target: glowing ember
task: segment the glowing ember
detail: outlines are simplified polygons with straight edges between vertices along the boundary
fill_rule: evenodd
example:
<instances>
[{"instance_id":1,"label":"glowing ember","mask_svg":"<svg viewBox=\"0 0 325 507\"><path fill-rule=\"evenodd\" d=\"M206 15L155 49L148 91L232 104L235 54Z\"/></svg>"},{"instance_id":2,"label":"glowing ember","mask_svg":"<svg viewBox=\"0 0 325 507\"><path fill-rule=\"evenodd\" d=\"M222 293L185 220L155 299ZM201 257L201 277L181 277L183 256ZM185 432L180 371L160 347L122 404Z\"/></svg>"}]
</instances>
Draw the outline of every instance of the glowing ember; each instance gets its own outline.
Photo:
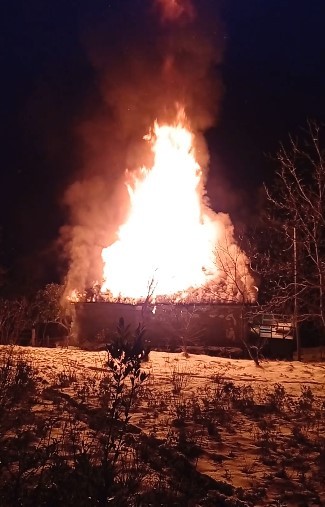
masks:
<instances>
[{"instance_id":1,"label":"glowing ember","mask_svg":"<svg viewBox=\"0 0 325 507\"><path fill-rule=\"evenodd\" d=\"M178 118L176 125L155 125L153 133L145 138L151 144L155 162L151 169L141 168L128 185L131 209L127 222L119 228L117 242L102 250L102 256L104 263L104 281L101 292L110 292L112 296L139 299L147 296L150 288L155 295L170 295L193 288L202 287L217 276L214 250L218 239L218 224L209 217L210 211L202 203L203 192L202 171L196 160L193 145L193 135L185 125L185 118Z\"/></svg>"},{"instance_id":2,"label":"glowing ember","mask_svg":"<svg viewBox=\"0 0 325 507\"><path fill-rule=\"evenodd\" d=\"M67 298L70 303L75 303L79 301L80 297L80 295L76 289L74 289L68 296Z\"/></svg>"}]
</instances>

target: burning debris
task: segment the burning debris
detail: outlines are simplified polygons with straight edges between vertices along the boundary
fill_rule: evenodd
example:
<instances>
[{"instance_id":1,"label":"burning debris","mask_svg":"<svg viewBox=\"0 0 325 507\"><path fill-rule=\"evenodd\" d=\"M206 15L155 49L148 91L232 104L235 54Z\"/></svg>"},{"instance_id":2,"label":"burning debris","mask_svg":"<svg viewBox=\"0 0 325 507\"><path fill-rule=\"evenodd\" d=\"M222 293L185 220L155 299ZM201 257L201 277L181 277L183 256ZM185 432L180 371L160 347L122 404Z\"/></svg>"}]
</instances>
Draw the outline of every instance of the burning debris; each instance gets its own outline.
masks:
<instances>
[{"instance_id":1,"label":"burning debris","mask_svg":"<svg viewBox=\"0 0 325 507\"><path fill-rule=\"evenodd\" d=\"M233 226L228 215L215 212L209 208L205 190L206 170L209 156L202 132L213 123L211 112L215 109L216 94L212 93L211 70L218 60L212 45L200 32L195 32L193 23L197 13L190 0L156 0L157 9L161 12L160 28L166 31L164 43L156 46L157 58L160 68L155 75L150 68L150 81L146 80L136 67L131 89L124 79L118 94L116 83L109 85L105 96L114 109L120 136L125 135L127 151L133 146L133 163L128 165L126 156L124 168L120 159L121 172L108 175L104 171L75 184L68 190L66 200L70 206L73 224L64 230L64 235L68 234L68 249L70 260L67 288L67 295L71 301L87 300L132 301L219 301L244 302L254 300L253 281L249 271L248 259L235 242ZM139 68L151 67L152 58L143 58ZM132 103L127 113L122 109L123 100ZM142 134L145 144L137 139L140 127L145 128ZM129 124L136 116L138 120L136 131ZM117 161L111 154L106 163ZM134 66L133 60L130 65L131 73ZM105 188L110 197L105 196Z\"/></svg>"}]
</instances>

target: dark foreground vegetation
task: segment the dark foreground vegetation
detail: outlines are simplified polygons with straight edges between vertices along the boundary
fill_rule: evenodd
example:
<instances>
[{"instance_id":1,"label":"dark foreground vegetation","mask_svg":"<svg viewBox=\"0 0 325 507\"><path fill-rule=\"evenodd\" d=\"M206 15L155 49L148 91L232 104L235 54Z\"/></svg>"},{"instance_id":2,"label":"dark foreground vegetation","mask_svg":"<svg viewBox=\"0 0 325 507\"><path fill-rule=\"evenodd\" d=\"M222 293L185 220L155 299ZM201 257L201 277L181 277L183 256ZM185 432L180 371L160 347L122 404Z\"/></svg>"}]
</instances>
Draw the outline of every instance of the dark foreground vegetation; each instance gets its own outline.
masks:
<instances>
[{"instance_id":1,"label":"dark foreground vegetation","mask_svg":"<svg viewBox=\"0 0 325 507\"><path fill-rule=\"evenodd\" d=\"M256 390L252 385L232 381L222 372L210 379L207 385L189 390L189 385L195 381L190 372L176 366L171 368L169 378L163 382L146 368L145 356L147 352L141 345L141 329L133 342L127 344L119 337L107 350L107 363L101 367L97 364L88 372L65 366L52 378L41 377L29 358L28 351L10 347L0 347L0 506L120 506L227 506L231 507L274 506L319 506L325 503L325 400L314 394L310 387L302 386L300 395L293 396L280 384Z\"/></svg>"}]
</instances>

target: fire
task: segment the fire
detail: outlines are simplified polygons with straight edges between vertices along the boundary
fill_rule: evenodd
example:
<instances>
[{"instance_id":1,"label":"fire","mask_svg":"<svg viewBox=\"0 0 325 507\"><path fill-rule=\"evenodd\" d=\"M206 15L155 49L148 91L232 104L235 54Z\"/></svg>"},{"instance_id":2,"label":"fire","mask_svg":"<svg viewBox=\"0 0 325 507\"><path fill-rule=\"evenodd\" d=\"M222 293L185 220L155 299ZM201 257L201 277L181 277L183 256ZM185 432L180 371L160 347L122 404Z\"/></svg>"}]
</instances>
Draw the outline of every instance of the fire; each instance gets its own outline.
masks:
<instances>
[{"instance_id":1,"label":"fire","mask_svg":"<svg viewBox=\"0 0 325 507\"><path fill-rule=\"evenodd\" d=\"M70 303L75 303L79 301L80 299L80 295L76 289L75 289L71 291L71 292L67 297L67 298Z\"/></svg>"},{"instance_id":2,"label":"fire","mask_svg":"<svg viewBox=\"0 0 325 507\"><path fill-rule=\"evenodd\" d=\"M157 296L175 294L204 286L217 277L218 269L216 265L214 252L219 232L217 222L211 218L211 211L203 203L204 188L202 178L202 170L197 162L193 145L194 135L187 126L185 116L180 114L175 123L171 125L155 123L152 133L144 138L150 143L154 158L153 168L142 167L136 174L129 174L128 190L130 198L130 211L127 221L118 230L116 242L102 250L104 266L102 292L108 292L114 297L138 299L147 297L149 292Z\"/></svg>"},{"instance_id":3,"label":"fire","mask_svg":"<svg viewBox=\"0 0 325 507\"><path fill-rule=\"evenodd\" d=\"M62 237L71 260L67 280L66 293L70 301L100 301L140 303L148 297L152 302L244 302L256 299L252 289L254 284L247 256L236 243L234 229L228 214L215 212L208 207L204 187L205 168L200 167L199 160L207 159L207 153L195 152L198 145L205 150L202 131L212 123L211 111L215 104L215 94L209 95L218 85L210 80L220 52L215 52L204 30L196 29L193 22L199 14L198 3L191 0L153 0L159 13L163 30L159 30L148 53L144 52L138 63L138 51L143 49L142 44L121 63L122 77L133 71L130 80L118 82L105 73L105 102L116 105L115 122L107 124L111 138L110 149L98 158L97 143L93 143L92 126L90 130L90 153L95 156L94 170L82 180L71 185L65 199L72 212L72 224L62 230ZM133 126L137 118L146 118L155 111L171 112L179 100L184 102L200 133L197 139L184 112L179 112L174 122L167 124L157 122L145 138L152 153L152 161L134 171L125 173L129 195L129 212L126 221L118 229L119 211L125 212L125 192L120 192L118 173L120 157L115 158L115 151L129 141L131 150L138 145ZM102 159L113 166L112 188L106 193L108 171L103 170ZM137 105L129 119L125 122L126 104L133 102ZM153 54L163 66L150 69ZM166 92L160 99L156 93L164 88ZM105 247L98 256L98 245L103 245L103 236ZM105 131L99 121L100 133ZM180 98L182 90L186 96Z\"/></svg>"}]
</instances>

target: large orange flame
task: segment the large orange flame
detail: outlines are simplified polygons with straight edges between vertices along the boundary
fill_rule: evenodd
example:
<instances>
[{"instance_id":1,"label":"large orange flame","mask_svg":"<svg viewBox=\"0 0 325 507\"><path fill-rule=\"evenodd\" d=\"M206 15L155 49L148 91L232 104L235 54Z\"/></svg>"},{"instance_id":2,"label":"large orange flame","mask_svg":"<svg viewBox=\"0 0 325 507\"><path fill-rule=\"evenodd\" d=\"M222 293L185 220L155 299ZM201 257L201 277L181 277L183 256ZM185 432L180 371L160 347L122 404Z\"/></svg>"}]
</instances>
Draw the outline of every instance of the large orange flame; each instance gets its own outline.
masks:
<instances>
[{"instance_id":1,"label":"large orange flame","mask_svg":"<svg viewBox=\"0 0 325 507\"><path fill-rule=\"evenodd\" d=\"M104 280L102 291L111 293L113 297L121 297L138 299L146 297L150 291L156 295L170 295L203 286L216 277L218 270L216 266L214 252L218 237L218 224L210 218L208 209L203 203L202 171L195 157L193 145L194 135L185 125L185 118L179 118L174 125L160 125L156 122L152 134L145 138L151 145L155 163L151 169L145 167L141 168L128 185L130 200L130 212L126 223L119 228L117 242L102 250L102 258L104 262Z\"/></svg>"}]
</instances>

